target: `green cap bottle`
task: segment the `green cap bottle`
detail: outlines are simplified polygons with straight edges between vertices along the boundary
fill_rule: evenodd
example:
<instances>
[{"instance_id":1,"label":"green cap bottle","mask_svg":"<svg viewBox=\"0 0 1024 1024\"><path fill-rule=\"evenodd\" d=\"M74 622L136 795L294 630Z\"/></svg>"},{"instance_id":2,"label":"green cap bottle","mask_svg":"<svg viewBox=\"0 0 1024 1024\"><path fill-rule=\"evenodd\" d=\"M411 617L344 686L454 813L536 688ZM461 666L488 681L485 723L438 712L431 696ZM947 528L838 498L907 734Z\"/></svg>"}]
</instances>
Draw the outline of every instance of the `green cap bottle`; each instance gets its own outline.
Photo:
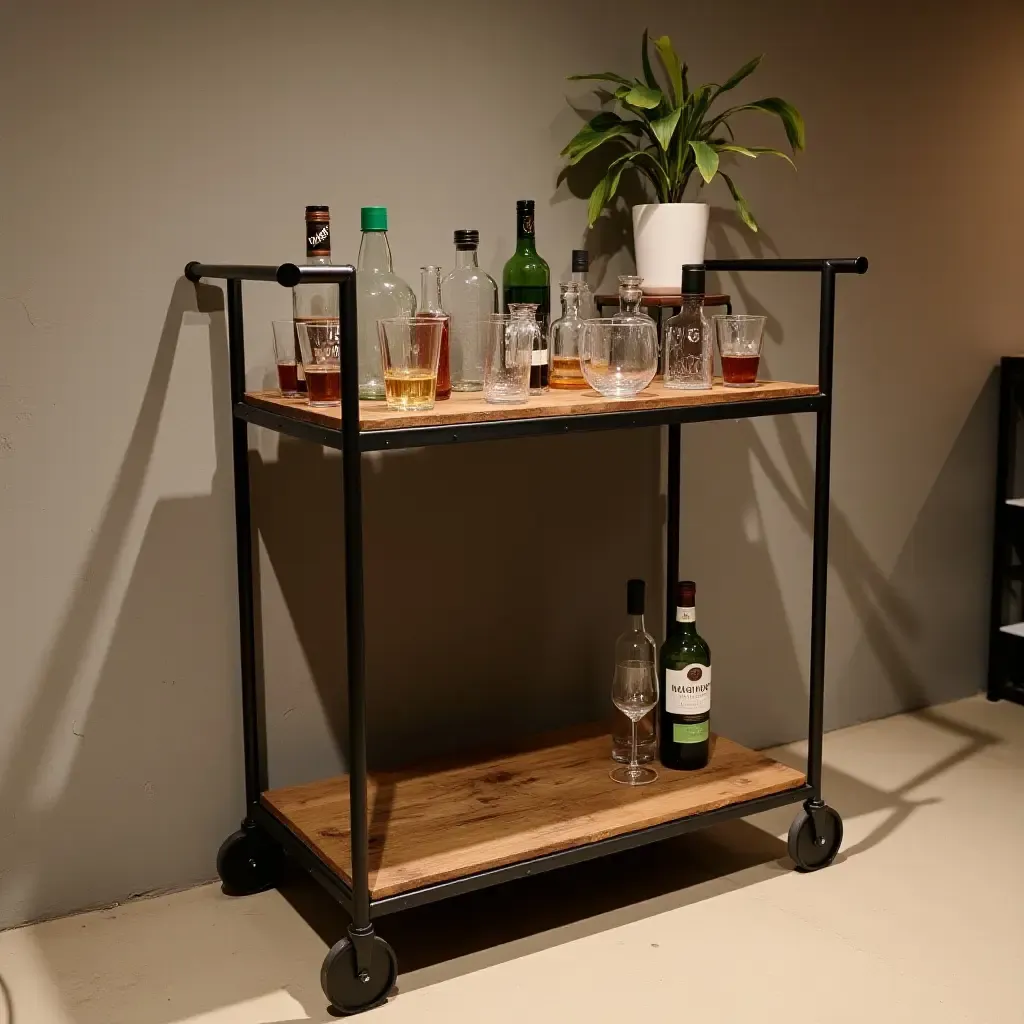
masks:
<instances>
[{"instance_id":1,"label":"green cap bottle","mask_svg":"<svg viewBox=\"0 0 1024 1024\"><path fill-rule=\"evenodd\" d=\"M372 231L380 231L385 232L388 230L387 221L387 208L382 206L367 206L361 208L361 229L363 232Z\"/></svg>"}]
</instances>

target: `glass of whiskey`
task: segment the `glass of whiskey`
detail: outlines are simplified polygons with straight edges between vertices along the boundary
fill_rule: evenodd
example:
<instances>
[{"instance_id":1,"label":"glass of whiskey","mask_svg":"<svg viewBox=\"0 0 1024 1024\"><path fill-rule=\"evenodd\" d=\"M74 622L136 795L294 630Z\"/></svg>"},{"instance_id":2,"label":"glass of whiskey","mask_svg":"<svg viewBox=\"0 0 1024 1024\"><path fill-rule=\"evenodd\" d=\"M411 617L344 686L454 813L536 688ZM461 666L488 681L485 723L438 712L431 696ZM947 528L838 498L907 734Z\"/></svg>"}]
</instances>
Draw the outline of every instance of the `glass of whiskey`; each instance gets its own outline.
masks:
<instances>
[{"instance_id":1,"label":"glass of whiskey","mask_svg":"<svg viewBox=\"0 0 1024 1024\"><path fill-rule=\"evenodd\" d=\"M728 387L756 387L759 363L766 317L762 315L715 315L714 320L722 366L723 384Z\"/></svg>"},{"instance_id":2,"label":"glass of whiskey","mask_svg":"<svg viewBox=\"0 0 1024 1024\"><path fill-rule=\"evenodd\" d=\"M313 407L335 406L340 404L341 387L340 380L340 321L325 318L317 321L295 321L295 330L298 337L302 366L306 381L308 404Z\"/></svg>"},{"instance_id":3,"label":"glass of whiskey","mask_svg":"<svg viewBox=\"0 0 1024 1024\"><path fill-rule=\"evenodd\" d=\"M377 321L385 387L385 396L388 409L396 411L430 410L434 407L443 334L447 332L447 319L428 314L409 317L382 318Z\"/></svg>"},{"instance_id":4,"label":"glass of whiskey","mask_svg":"<svg viewBox=\"0 0 1024 1024\"><path fill-rule=\"evenodd\" d=\"M299 397L301 393L299 382L300 374L297 351L295 326L292 320L280 321L275 319L272 323L274 337L275 355L280 393L284 397Z\"/></svg>"}]
</instances>

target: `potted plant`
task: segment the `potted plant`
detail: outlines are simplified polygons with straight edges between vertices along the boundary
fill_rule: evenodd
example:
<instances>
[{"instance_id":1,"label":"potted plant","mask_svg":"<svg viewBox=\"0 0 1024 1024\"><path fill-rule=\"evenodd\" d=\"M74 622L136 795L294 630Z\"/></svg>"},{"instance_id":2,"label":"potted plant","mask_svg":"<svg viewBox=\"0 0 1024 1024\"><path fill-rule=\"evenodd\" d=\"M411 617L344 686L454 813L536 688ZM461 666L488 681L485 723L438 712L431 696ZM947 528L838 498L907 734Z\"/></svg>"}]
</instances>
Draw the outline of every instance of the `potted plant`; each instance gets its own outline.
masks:
<instances>
[{"instance_id":1,"label":"potted plant","mask_svg":"<svg viewBox=\"0 0 1024 1024\"><path fill-rule=\"evenodd\" d=\"M637 205L632 211L637 272L644 280L644 291L654 294L677 294L682 264L703 262L709 211L706 203L683 201L694 171L701 189L719 175L726 183L742 221L754 232L758 226L732 176L719 168L722 153L753 159L762 154L776 155L792 163L790 156L775 148L737 145L730 120L743 111L760 112L779 117L793 153L804 148L805 124L797 109L781 98L771 97L713 112L716 102L754 72L762 58L750 60L722 84L708 83L690 90L686 73L667 35L654 40L665 80L664 87L653 71L645 29L642 40L643 79L630 79L610 72L569 76L573 79L611 83L615 91L599 90L602 102L620 107L626 116L611 110L601 110L582 127L562 151L570 167L597 150L606 171L589 198L588 224L593 227L603 208L615 198L623 172L638 173L652 186L657 203Z\"/></svg>"}]
</instances>

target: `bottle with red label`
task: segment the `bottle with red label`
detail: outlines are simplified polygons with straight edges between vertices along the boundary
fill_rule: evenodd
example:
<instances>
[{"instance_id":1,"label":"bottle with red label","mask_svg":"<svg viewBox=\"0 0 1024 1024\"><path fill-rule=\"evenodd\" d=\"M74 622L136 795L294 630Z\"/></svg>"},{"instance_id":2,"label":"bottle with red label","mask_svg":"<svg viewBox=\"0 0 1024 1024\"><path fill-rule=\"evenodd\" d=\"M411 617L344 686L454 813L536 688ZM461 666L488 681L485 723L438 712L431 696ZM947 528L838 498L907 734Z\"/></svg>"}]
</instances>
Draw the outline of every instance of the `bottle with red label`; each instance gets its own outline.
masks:
<instances>
[{"instance_id":1,"label":"bottle with red label","mask_svg":"<svg viewBox=\"0 0 1024 1024\"><path fill-rule=\"evenodd\" d=\"M659 758L666 768L678 770L697 770L707 766L710 750L711 658L709 646L697 631L695 605L695 582L682 580L678 585L676 620L662 648L661 655L662 684L659 700Z\"/></svg>"}]
</instances>

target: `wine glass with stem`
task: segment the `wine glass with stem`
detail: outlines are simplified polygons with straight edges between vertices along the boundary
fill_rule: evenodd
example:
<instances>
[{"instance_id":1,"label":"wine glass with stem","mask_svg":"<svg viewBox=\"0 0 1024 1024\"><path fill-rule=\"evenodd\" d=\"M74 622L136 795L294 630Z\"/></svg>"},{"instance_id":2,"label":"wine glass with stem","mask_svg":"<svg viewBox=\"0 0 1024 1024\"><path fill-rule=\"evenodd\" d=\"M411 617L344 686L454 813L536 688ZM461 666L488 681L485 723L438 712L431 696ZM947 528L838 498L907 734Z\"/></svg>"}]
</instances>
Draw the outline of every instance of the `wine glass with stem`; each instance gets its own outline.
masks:
<instances>
[{"instance_id":1,"label":"wine glass with stem","mask_svg":"<svg viewBox=\"0 0 1024 1024\"><path fill-rule=\"evenodd\" d=\"M638 764L637 723L658 704L658 683L656 665L648 660L631 659L618 662L616 666L612 689L612 699L615 706L631 721L631 751L629 764L618 766L610 772L611 779L619 783L632 786L649 784L657 779L658 773L652 768Z\"/></svg>"}]
</instances>

